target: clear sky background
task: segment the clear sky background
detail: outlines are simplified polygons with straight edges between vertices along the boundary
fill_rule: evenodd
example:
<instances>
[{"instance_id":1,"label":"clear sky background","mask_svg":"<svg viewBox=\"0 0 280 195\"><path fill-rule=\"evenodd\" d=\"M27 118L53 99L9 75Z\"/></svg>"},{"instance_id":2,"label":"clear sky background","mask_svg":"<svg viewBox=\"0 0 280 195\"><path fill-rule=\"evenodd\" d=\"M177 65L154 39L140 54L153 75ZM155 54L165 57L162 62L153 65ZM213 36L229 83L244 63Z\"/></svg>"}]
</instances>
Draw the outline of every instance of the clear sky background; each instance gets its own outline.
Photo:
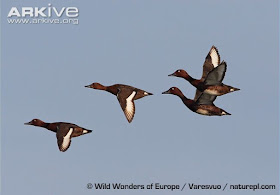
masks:
<instances>
[{"instance_id":1,"label":"clear sky background","mask_svg":"<svg viewBox=\"0 0 280 195\"><path fill-rule=\"evenodd\" d=\"M208 184L275 184L278 188L279 178L279 39L279 1L248 0L224 1L220 0L158 1L153 0L131 1L126 0L90 1L64 0L56 1L14 0L2 0L2 58L1 77L2 121L1 125L2 171L2 195L24 194L33 195L122 194L172 194L168 190L160 191L147 191L135 190L115 191L111 190L95 191L86 189L86 183L109 182L121 182L125 184L148 184L154 182L183 185L185 183ZM182 79L166 76L180 68L187 70L193 77L200 78L205 57L212 45L217 46L222 59L229 63L224 82L242 90L216 98L215 104L232 114L231 116L215 117L202 116L192 112L177 97L160 93L174 86L178 86L187 97L193 98L196 90L187 82ZM75 6L79 8L79 25L61 25L42 24L38 25L8 24L6 19L11 6L47 6L49 2L58 9L64 6ZM134 86L155 94L136 101L136 113L133 121L130 125L123 114L116 97L106 92L83 87L93 82L99 82L105 85L120 83ZM72 144L68 151L63 153L58 150L55 134L42 128L22 125L34 118L38 118L48 122L70 122L95 131L91 134L72 139ZM239 190L213 191L207 190L189 190L174 192L174 194L212 195L229 194L247 195L254 194L278 194L278 190L263 191Z\"/></svg>"}]
</instances>

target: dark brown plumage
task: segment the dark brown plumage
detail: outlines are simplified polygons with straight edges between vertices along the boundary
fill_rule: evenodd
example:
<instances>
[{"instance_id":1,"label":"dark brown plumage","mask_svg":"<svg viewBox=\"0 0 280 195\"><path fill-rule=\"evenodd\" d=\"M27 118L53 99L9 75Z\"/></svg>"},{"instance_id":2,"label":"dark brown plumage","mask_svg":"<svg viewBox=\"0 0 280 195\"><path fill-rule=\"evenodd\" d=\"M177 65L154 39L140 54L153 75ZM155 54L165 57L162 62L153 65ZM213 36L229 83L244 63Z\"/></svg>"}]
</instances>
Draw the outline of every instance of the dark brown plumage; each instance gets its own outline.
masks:
<instances>
[{"instance_id":1,"label":"dark brown plumage","mask_svg":"<svg viewBox=\"0 0 280 195\"><path fill-rule=\"evenodd\" d=\"M71 123L62 122L46 123L39 119L33 119L33 120L27 123L23 123L26 125L30 125L42 127L47 129L56 133L57 140L58 146L60 151L65 152L70 146L72 137L76 137L89 133L93 132L92 131Z\"/></svg>"},{"instance_id":2,"label":"dark brown plumage","mask_svg":"<svg viewBox=\"0 0 280 195\"><path fill-rule=\"evenodd\" d=\"M116 95L122 109L129 123L133 120L135 112L135 107L134 100L136 100L144 97L149 95L153 95L153 94L137 88L130 86L121 84L117 84L109 86L104 86L99 83L93 83L91 84L84 87L86 87L94 89L103 90L104 90L113 94L114 95Z\"/></svg>"},{"instance_id":3,"label":"dark brown plumage","mask_svg":"<svg viewBox=\"0 0 280 195\"><path fill-rule=\"evenodd\" d=\"M223 84L222 81L225 75L226 69L227 69L227 65L224 61L220 63L220 56L216 47L212 46L205 60L203 67L203 71L201 79L199 80L192 78L185 70L181 69L180 69L169 75L170 76L174 76L183 78L190 82L193 86L197 88L196 93L194 100L195 100L200 96L202 92L212 95L220 96L231 92L240 90L240 89L227 85Z\"/></svg>"},{"instance_id":4,"label":"dark brown plumage","mask_svg":"<svg viewBox=\"0 0 280 195\"><path fill-rule=\"evenodd\" d=\"M172 94L178 96L188 108L192 111L202 115L213 116L231 115L231 114L220 108L215 106L213 103L216 98L216 96L211 95L203 93L198 97L196 101L189 99L183 95L183 94L180 89L179 89L176 87L171 87L170 89L162 93L163 94Z\"/></svg>"}]
</instances>

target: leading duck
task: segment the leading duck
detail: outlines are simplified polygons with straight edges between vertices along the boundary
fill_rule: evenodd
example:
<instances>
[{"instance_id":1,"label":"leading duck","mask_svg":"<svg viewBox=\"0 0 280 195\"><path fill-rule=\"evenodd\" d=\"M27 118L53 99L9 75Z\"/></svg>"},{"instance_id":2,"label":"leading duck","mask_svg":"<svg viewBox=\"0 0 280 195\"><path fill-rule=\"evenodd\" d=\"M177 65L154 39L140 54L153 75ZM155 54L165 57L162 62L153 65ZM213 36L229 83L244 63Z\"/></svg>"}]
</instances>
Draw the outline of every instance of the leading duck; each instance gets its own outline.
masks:
<instances>
[{"instance_id":1,"label":"leading duck","mask_svg":"<svg viewBox=\"0 0 280 195\"><path fill-rule=\"evenodd\" d=\"M193 86L197 88L198 92L196 93L195 99L199 98L200 93L199 92L202 92L212 95L219 96L232 92L240 90L240 89L227 85L223 84L222 81L225 75L226 69L227 69L227 65L225 61L220 62L220 56L216 47L212 46L207 56L206 57L203 67L203 72L202 77L200 80L192 78L185 70L181 69L180 69L169 75L167 76L174 76L183 78L190 82Z\"/></svg>"}]
</instances>

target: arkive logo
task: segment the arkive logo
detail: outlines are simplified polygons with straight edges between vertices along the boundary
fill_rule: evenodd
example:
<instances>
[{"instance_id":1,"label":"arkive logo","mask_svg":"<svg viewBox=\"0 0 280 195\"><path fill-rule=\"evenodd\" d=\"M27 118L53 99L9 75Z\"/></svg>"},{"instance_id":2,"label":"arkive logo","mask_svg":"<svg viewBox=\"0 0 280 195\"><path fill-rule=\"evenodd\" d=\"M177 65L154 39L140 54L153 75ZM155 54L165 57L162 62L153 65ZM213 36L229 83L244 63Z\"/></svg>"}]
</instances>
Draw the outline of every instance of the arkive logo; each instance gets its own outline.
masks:
<instances>
[{"instance_id":1,"label":"arkive logo","mask_svg":"<svg viewBox=\"0 0 280 195\"><path fill-rule=\"evenodd\" d=\"M49 17L55 16L60 17L64 15L64 14L68 17L74 18L72 17L78 17L79 13L79 11L77 7L63 7L59 9L59 8L54 7L50 4L48 4L48 7L40 7L42 8L36 7L22 7L20 10L16 7L12 7L9 12L7 17L13 17L11 16L22 17L27 17L25 16L34 17Z\"/></svg>"},{"instance_id":2,"label":"arkive logo","mask_svg":"<svg viewBox=\"0 0 280 195\"><path fill-rule=\"evenodd\" d=\"M8 20L8 23L13 24L36 24L40 23L59 24L78 23L79 9L76 7L64 7L58 8L54 6L51 6L53 5L49 3L47 7L22 7L20 8L16 7L12 7L9 11L7 16Z\"/></svg>"}]
</instances>

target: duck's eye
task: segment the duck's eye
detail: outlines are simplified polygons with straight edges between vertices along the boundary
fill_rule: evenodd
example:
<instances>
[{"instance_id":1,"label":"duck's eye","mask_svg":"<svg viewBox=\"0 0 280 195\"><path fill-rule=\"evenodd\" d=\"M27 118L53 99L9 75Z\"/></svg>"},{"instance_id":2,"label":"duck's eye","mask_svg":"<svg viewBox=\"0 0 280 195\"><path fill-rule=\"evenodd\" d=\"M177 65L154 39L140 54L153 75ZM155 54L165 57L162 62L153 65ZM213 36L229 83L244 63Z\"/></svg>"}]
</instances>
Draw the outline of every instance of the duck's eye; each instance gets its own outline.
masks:
<instances>
[{"instance_id":1,"label":"duck's eye","mask_svg":"<svg viewBox=\"0 0 280 195\"><path fill-rule=\"evenodd\" d=\"M171 90L174 90L174 88L171 88Z\"/></svg>"},{"instance_id":2,"label":"duck's eye","mask_svg":"<svg viewBox=\"0 0 280 195\"><path fill-rule=\"evenodd\" d=\"M33 120L35 122L38 120L35 120L37 119Z\"/></svg>"},{"instance_id":3,"label":"duck's eye","mask_svg":"<svg viewBox=\"0 0 280 195\"><path fill-rule=\"evenodd\" d=\"M180 72L180 70L176 71L179 72Z\"/></svg>"}]
</instances>

